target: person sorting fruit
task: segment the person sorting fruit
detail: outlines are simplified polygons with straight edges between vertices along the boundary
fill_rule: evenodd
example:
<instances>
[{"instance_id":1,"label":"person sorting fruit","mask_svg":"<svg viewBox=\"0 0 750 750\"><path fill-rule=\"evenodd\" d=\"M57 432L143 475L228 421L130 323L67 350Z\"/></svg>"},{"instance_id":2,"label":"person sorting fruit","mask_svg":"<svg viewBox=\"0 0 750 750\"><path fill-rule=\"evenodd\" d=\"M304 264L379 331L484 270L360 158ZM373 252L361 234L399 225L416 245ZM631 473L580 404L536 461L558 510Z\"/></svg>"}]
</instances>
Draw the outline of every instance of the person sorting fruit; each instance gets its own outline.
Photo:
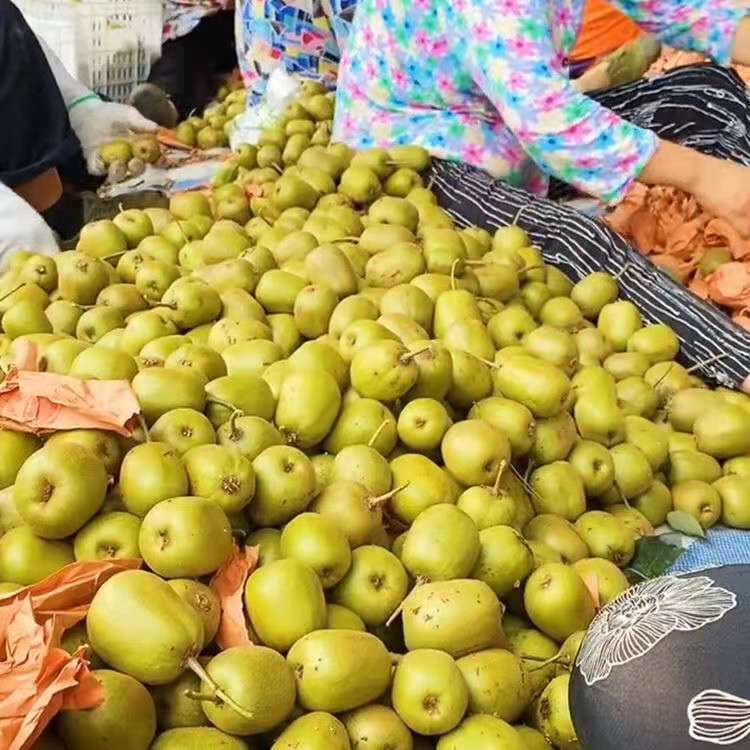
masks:
<instances>
[{"instance_id":1,"label":"person sorting fruit","mask_svg":"<svg viewBox=\"0 0 750 750\"><path fill-rule=\"evenodd\" d=\"M72 77L44 42L36 37L15 5L8 0L0 0L0 99L6 119L2 130L0 158L0 264L9 251L32 250L37 253L52 254L59 250L54 235L41 214L59 200L62 190L58 168L82 154L90 175L101 175L107 170L98 157L99 146L130 132L154 132L156 125L143 117L132 107L104 101Z\"/></svg>"},{"instance_id":2,"label":"person sorting fruit","mask_svg":"<svg viewBox=\"0 0 750 750\"><path fill-rule=\"evenodd\" d=\"M538 0L465 0L453 4L432 0L360 0L340 70L334 138L357 148L413 143L426 147L435 157L467 164L539 196L546 195L552 177L611 204L620 201L634 181L678 187L693 194L708 211L728 219L742 234L750 234L750 171L730 161L711 157L670 141L680 135L680 116L695 124L702 111L672 106L671 121L653 124L666 136L662 138L649 126L648 111L631 121L641 100L619 101L616 110L578 91L569 78L568 59L575 45L584 7L583 0L570 2ZM702 51L721 65L750 62L750 23L746 10L730 0L620 0L613 4L672 46ZM728 95L715 89L730 87L719 67L707 67L699 83L692 79L689 86L705 95L706 111L717 104L730 117ZM669 103L676 104L687 94L678 77L672 79ZM750 109L742 88L741 111Z\"/></svg>"}]
</instances>

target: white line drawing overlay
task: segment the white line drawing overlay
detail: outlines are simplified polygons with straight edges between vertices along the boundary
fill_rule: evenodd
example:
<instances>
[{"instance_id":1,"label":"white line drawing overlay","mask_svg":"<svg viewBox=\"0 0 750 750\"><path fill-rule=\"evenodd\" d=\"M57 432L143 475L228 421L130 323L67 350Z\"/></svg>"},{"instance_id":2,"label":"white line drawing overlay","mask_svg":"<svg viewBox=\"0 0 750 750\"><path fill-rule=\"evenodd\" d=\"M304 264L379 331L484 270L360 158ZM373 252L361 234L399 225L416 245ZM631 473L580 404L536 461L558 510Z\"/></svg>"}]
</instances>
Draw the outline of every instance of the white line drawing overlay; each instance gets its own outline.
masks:
<instances>
[{"instance_id":1,"label":"white line drawing overlay","mask_svg":"<svg viewBox=\"0 0 750 750\"><path fill-rule=\"evenodd\" d=\"M750 736L750 701L716 689L710 689L700 693L693 698L688 706L687 712L690 725L689 733L691 738L699 742L725 746L736 744Z\"/></svg>"},{"instance_id":2,"label":"white line drawing overlay","mask_svg":"<svg viewBox=\"0 0 750 750\"><path fill-rule=\"evenodd\" d=\"M725 614L737 606L736 594L718 586L709 577L682 578L666 576L645 582L625 592L603 609L593 623L582 645L576 663L588 687L607 678L614 667L626 664L645 655L673 632L688 632L698 630L723 618Z\"/></svg>"}]
</instances>

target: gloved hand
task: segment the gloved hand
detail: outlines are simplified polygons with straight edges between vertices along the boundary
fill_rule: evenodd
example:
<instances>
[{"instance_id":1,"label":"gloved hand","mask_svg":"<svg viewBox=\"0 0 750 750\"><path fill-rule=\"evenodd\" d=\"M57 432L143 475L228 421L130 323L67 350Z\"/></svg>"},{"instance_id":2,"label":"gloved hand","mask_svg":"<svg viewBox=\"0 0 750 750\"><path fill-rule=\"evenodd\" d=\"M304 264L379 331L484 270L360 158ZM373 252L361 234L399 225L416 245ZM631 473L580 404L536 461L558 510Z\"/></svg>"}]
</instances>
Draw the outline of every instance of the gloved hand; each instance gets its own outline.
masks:
<instances>
[{"instance_id":1,"label":"gloved hand","mask_svg":"<svg viewBox=\"0 0 750 750\"><path fill-rule=\"evenodd\" d=\"M128 136L132 132L155 132L158 126L145 118L134 108L126 105L101 101L98 96L70 75L59 59L40 37L37 38L40 43L65 102L72 127L79 139L89 173L93 175L103 175L107 169L98 157L99 148L107 142Z\"/></svg>"},{"instance_id":2,"label":"gloved hand","mask_svg":"<svg viewBox=\"0 0 750 750\"><path fill-rule=\"evenodd\" d=\"M4 267L9 256L15 252L23 250L30 251L45 255L53 255L60 251L53 233L40 214L35 211L25 200L4 184L0 182L0 268Z\"/></svg>"},{"instance_id":3,"label":"gloved hand","mask_svg":"<svg viewBox=\"0 0 750 750\"><path fill-rule=\"evenodd\" d=\"M99 147L116 139L126 137L133 132L155 132L158 126L145 118L134 108L123 104L101 101L95 97L82 102L70 110L69 115L72 127L79 139L89 173L93 175L102 175L106 173L106 167L99 156Z\"/></svg>"}]
</instances>

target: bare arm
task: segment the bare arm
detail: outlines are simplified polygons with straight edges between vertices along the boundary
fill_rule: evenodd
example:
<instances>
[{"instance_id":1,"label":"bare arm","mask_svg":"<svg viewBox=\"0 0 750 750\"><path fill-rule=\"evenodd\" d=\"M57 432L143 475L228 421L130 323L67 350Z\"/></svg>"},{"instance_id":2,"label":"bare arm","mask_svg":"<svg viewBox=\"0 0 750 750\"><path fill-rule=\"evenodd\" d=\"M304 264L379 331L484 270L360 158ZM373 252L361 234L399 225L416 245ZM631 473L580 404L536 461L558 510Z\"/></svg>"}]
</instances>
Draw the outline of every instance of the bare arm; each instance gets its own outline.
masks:
<instances>
[{"instance_id":1,"label":"bare arm","mask_svg":"<svg viewBox=\"0 0 750 750\"><path fill-rule=\"evenodd\" d=\"M750 17L746 17L741 20L739 24L736 32L732 49L732 58L735 63L746 65L750 65ZM750 7L747 11L750 12Z\"/></svg>"}]
</instances>

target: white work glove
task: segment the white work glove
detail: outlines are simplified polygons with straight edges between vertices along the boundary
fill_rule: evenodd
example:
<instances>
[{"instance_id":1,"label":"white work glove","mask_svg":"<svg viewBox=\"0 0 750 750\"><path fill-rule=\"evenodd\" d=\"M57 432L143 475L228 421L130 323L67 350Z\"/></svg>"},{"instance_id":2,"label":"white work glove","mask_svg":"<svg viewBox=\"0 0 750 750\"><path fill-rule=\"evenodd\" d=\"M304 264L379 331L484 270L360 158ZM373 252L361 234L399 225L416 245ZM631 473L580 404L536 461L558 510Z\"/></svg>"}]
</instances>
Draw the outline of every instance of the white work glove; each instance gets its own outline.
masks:
<instances>
[{"instance_id":1,"label":"white work glove","mask_svg":"<svg viewBox=\"0 0 750 750\"><path fill-rule=\"evenodd\" d=\"M34 210L31 205L4 184L0 182L0 270L5 267L10 256L17 251L30 251L45 255L53 255L59 252L59 247L52 231L41 215Z\"/></svg>"},{"instance_id":2,"label":"white work glove","mask_svg":"<svg viewBox=\"0 0 750 750\"><path fill-rule=\"evenodd\" d=\"M89 173L98 176L106 174L106 166L99 156L99 149L103 145L119 138L126 138L134 132L154 133L159 126L145 118L133 107L118 103L106 102L93 98L82 102L68 111L71 125L80 142Z\"/></svg>"},{"instance_id":3,"label":"white work glove","mask_svg":"<svg viewBox=\"0 0 750 750\"><path fill-rule=\"evenodd\" d=\"M106 168L97 155L102 145L135 132L151 133L157 131L158 125L145 118L134 108L126 105L101 101L98 96L71 76L57 57L41 38L37 37L46 57L66 105L72 127L80 142L89 173L98 176L106 174Z\"/></svg>"}]
</instances>

